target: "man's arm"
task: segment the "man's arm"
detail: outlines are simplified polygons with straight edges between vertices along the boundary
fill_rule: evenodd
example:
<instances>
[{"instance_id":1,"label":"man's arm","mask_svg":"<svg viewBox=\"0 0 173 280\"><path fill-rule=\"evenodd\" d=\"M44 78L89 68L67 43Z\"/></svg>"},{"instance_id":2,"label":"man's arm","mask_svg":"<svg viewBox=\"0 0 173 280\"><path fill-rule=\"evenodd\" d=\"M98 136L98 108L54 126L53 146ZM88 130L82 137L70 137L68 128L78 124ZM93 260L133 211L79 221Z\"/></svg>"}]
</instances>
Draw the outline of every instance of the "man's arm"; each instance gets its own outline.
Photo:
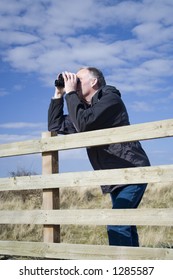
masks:
<instances>
[{"instance_id":1,"label":"man's arm","mask_svg":"<svg viewBox=\"0 0 173 280\"><path fill-rule=\"evenodd\" d=\"M76 131L68 115L64 115L63 109L64 105L64 101L63 97L64 93L64 89L61 89L55 88L55 91L54 96L51 101L49 106L48 113L48 130L51 131L55 131L59 133L60 134L66 134L75 133Z\"/></svg>"},{"instance_id":2,"label":"man's arm","mask_svg":"<svg viewBox=\"0 0 173 280\"><path fill-rule=\"evenodd\" d=\"M123 109L124 111L125 109L121 99L117 94L113 92L108 90L100 99L99 101L94 104L90 107L86 108L85 106L80 100L76 92L74 91L71 92L66 95L66 100L70 117L71 119L78 131L82 132L87 131L108 128L115 126L116 120L119 121L119 114L121 114ZM117 126L119 125L117 122Z\"/></svg>"}]
</instances>

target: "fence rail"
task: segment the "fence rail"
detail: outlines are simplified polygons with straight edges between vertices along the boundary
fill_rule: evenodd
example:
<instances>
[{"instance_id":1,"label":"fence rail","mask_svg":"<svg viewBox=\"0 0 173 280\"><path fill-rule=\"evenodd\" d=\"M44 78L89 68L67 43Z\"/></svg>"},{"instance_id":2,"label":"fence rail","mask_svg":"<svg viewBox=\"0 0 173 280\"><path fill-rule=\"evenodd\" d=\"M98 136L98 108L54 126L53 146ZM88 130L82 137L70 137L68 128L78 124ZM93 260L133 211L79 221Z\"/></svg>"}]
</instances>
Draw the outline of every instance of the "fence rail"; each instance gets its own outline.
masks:
<instances>
[{"instance_id":1,"label":"fence rail","mask_svg":"<svg viewBox=\"0 0 173 280\"><path fill-rule=\"evenodd\" d=\"M150 183L173 182L173 165L162 165L160 166L146 167L118 169L92 171L78 172L70 172L57 174L45 175L23 176L19 177L7 178L0 178L0 191L11 190L17 190L40 189L52 189L56 188L81 187L94 187L99 185L120 184L126 184L128 183L133 184L140 183L142 184L147 182Z\"/></svg>"},{"instance_id":2,"label":"fence rail","mask_svg":"<svg viewBox=\"0 0 173 280\"><path fill-rule=\"evenodd\" d=\"M160 209L126 209L113 211L109 209L102 209L68 210L34 210L26 211L28 210L20 211L0 211L0 223L5 224L45 224L52 225L56 224L67 225L73 224L80 225L101 225L114 224L116 220L116 225L132 225L134 224L138 225L163 226L168 226L173 223L173 209Z\"/></svg>"},{"instance_id":3,"label":"fence rail","mask_svg":"<svg viewBox=\"0 0 173 280\"><path fill-rule=\"evenodd\" d=\"M31 242L25 242L21 241L19 247L19 242L15 241L0 241L0 250L1 254L21 256L27 256L45 258L61 259L92 260L122 260L120 259L129 260L127 259L146 260L151 259L155 260L159 259L164 260L169 260L173 259L173 249L153 248L145 248L125 247L121 247L101 245L66 244L62 243L53 243Z\"/></svg>"},{"instance_id":4,"label":"fence rail","mask_svg":"<svg viewBox=\"0 0 173 280\"><path fill-rule=\"evenodd\" d=\"M133 125L107 129L101 130L86 132L75 134L67 135L59 137L45 138L34 140L30 140L22 142L18 142L6 144L2 144L0 150L0 157L6 157L11 156L31 154L63 150L79 148L97 146L107 144L125 142L139 140L146 140L173 136L173 119L169 119L167 120Z\"/></svg>"},{"instance_id":5,"label":"fence rail","mask_svg":"<svg viewBox=\"0 0 173 280\"><path fill-rule=\"evenodd\" d=\"M1 254L21 256L27 256L44 258L63 259L67 259L88 260L117 260L126 259L124 260L133 259L142 260L155 259L153 260L161 259L168 260L173 259L173 249L157 248L140 248L132 247L134 248L126 247L121 247L101 245L85 245L57 243L28 242L21 241L19 247L19 242L15 241L0 241L0 250Z\"/></svg>"},{"instance_id":6,"label":"fence rail","mask_svg":"<svg viewBox=\"0 0 173 280\"><path fill-rule=\"evenodd\" d=\"M128 224L159 226L173 226L173 208L161 209L122 209L118 210L104 209L95 209L59 210L59 188L79 187L83 187L87 186L92 187L109 184L158 183L173 182L173 165L164 165L148 167L131 168L127 168L115 170L105 170L55 174L58 170L58 162L57 151L115 143L142 140L153 139L173 136L173 119L168 120L128 126L110 129L100 130L56 137L54 133L45 133L41 139L0 145L0 157L5 157L37 153L42 153L42 158L43 174L39 175L9 178L0 178L0 191L39 189L43 189L43 210L34 210L14 211L0 210L0 224L39 224L44 225L44 242L32 242L0 241L0 254L19 255L46 258L69 259L173 259L173 249L161 248L136 248L109 246L76 244L66 244L60 243L60 224L93 225L100 225L115 224L119 225Z\"/></svg>"}]
</instances>

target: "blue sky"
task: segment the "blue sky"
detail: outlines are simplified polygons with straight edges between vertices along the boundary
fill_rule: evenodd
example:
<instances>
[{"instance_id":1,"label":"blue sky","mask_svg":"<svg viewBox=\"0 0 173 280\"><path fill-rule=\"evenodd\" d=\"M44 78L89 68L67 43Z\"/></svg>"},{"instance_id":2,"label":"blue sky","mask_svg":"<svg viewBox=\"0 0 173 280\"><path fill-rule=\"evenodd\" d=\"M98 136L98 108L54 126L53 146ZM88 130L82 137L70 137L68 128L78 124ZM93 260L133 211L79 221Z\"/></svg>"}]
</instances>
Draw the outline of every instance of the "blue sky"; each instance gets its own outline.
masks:
<instances>
[{"instance_id":1,"label":"blue sky","mask_svg":"<svg viewBox=\"0 0 173 280\"><path fill-rule=\"evenodd\" d=\"M50 100L54 92L54 80L57 74L65 70L75 72L82 66L94 66L100 68L106 77L107 83L116 86L120 91L127 107L132 124L161 120L172 118L173 102L173 0L165 0L122 1L104 0L88 0L84 1L78 0L9 0L0 2L0 132L0 143L7 143L32 139L37 139L41 137L41 132L47 130L47 112ZM147 152L153 165L168 164L173 164L172 138L141 142ZM0 177L8 176L10 172L22 168L39 173L41 172L41 155L29 156L0 159ZM91 170L85 151L85 149L60 152L60 172L87 170Z\"/></svg>"}]
</instances>

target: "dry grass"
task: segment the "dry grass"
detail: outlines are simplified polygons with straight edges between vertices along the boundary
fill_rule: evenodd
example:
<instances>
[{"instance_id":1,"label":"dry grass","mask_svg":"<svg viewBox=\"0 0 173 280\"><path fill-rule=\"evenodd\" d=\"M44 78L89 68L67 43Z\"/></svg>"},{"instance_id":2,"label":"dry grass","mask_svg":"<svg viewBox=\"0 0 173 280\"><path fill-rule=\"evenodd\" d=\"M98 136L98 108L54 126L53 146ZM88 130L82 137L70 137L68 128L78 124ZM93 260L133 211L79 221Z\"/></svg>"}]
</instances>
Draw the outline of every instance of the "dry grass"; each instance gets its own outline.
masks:
<instances>
[{"instance_id":1,"label":"dry grass","mask_svg":"<svg viewBox=\"0 0 173 280\"><path fill-rule=\"evenodd\" d=\"M140 205L140 208L172 208L173 206L173 183L167 183L163 184L150 184L147 191L145 193L142 201ZM173 246L173 227L156 227L146 226L144 227L139 227L139 231L140 243L142 246L155 247L165 247L172 248Z\"/></svg>"},{"instance_id":2,"label":"dry grass","mask_svg":"<svg viewBox=\"0 0 173 280\"><path fill-rule=\"evenodd\" d=\"M42 201L42 191L24 191L20 192L16 191L10 191L8 192L0 192L0 199L1 203L0 206L0 210L23 210L27 209L30 210L34 209L38 209L41 207ZM42 227L41 227L37 225L1 225L0 230L0 239L3 240L16 240L25 241L23 240L32 241L36 241L41 240L42 236Z\"/></svg>"},{"instance_id":3,"label":"dry grass","mask_svg":"<svg viewBox=\"0 0 173 280\"><path fill-rule=\"evenodd\" d=\"M102 195L100 188L95 189L81 188L77 190L68 188L68 189L62 191L60 196L61 206L62 209L87 208L111 208L111 204L109 195ZM61 226L61 242L70 243L97 244L108 244L107 238L106 227L104 226L80 226L71 225L67 226ZM24 191L20 192L14 191L9 192L0 192L0 210L13 210L36 209L41 208L42 202L42 191ZM150 184L146 192L140 205L141 208L170 208L173 204L173 182L172 184L158 185ZM141 246L158 247L173 247L173 227L155 227L143 226L138 228ZM3 240L42 241L42 226L28 225L1 225L0 230L0 239Z\"/></svg>"}]
</instances>

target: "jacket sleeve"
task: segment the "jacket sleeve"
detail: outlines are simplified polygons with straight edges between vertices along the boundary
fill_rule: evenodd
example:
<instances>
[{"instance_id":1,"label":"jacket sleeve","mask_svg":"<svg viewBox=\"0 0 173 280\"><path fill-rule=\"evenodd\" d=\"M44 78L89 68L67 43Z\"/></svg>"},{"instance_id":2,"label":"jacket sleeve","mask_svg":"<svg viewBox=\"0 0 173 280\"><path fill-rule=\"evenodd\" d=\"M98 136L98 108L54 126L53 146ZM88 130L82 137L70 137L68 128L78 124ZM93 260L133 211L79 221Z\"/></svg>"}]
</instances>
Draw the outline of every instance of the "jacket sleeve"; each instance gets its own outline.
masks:
<instances>
[{"instance_id":1,"label":"jacket sleeve","mask_svg":"<svg viewBox=\"0 0 173 280\"><path fill-rule=\"evenodd\" d=\"M63 97L59 99L51 99L51 100L48 111L48 130L51 131L55 131L60 134L67 134L76 133L76 130L73 124L70 119L69 115L64 115L63 109L64 103Z\"/></svg>"},{"instance_id":2,"label":"jacket sleeve","mask_svg":"<svg viewBox=\"0 0 173 280\"><path fill-rule=\"evenodd\" d=\"M123 104L120 97L116 94L110 91L107 91L100 99L91 106L87 108L85 106L80 100L76 92L72 92L67 94L66 97L67 105L69 113L70 116L72 121L79 132L81 132L100 129L109 128L113 126L113 122L116 123L113 120L117 119L119 122L119 113L120 115L123 109ZM119 125L118 123L117 126Z\"/></svg>"}]
</instances>

